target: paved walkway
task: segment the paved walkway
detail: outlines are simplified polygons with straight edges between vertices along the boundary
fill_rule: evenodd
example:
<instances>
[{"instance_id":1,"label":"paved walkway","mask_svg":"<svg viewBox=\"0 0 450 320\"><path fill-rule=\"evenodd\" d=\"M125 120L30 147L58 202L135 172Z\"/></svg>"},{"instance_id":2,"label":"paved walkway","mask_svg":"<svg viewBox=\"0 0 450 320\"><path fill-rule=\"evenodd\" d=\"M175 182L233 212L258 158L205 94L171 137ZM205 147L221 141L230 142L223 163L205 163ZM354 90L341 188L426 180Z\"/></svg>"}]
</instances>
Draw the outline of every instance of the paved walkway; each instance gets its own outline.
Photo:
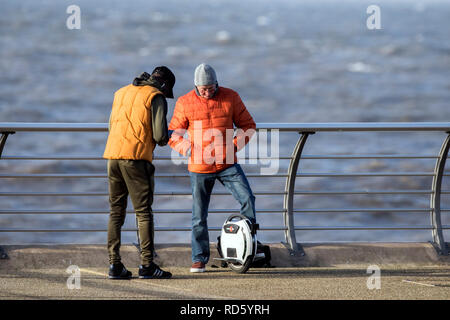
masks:
<instances>
[{"instance_id":1,"label":"paved walkway","mask_svg":"<svg viewBox=\"0 0 450 320\"><path fill-rule=\"evenodd\" d=\"M130 280L107 280L107 266L104 262L106 257L104 246L3 246L10 257L6 260L0 260L0 299L160 299L164 300L179 299L218 299L222 300L245 299L257 300L346 299L450 299L450 263L447 257L434 256L432 246L423 245L422 257L419 249L413 247L411 251L416 253L416 257L411 257L411 261L406 261L404 256L391 257L385 254L402 248L391 245L340 245L342 251L331 245L318 245L305 247L306 256L302 257L293 256L281 245L271 245L275 268L266 268L250 269L245 275L237 274L226 268L217 267L214 259L209 263L206 272L202 274L193 274L189 272L189 248L185 246L161 246L157 248L159 264L175 275L170 280L145 280L137 278L138 255L134 246L124 246L122 250L122 259L135 277ZM368 252L357 261L359 250ZM354 255L345 255L349 247ZM341 257L337 254L331 255L332 251L343 253ZM407 255L408 251L404 247L402 251ZM393 261L400 258L401 262Z\"/></svg>"},{"instance_id":2,"label":"paved walkway","mask_svg":"<svg viewBox=\"0 0 450 320\"><path fill-rule=\"evenodd\" d=\"M131 280L108 280L105 268L81 268L79 282L63 269L24 269L0 274L0 299L159 299L224 299L228 300L239 299L261 300L320 299L450 299L450 267L439 267L409 268L381 268L381 276L378 282L362 267L345 268L289 268L251 269L247 274L239 275L227 269L218 269L208 268L204 274L190 274L188 268L174 267L166 267L175 275L169 280L144 280L135 277ZM130 268L133 274L137 274L137 269Z\"/></svg>"}]
</instances>

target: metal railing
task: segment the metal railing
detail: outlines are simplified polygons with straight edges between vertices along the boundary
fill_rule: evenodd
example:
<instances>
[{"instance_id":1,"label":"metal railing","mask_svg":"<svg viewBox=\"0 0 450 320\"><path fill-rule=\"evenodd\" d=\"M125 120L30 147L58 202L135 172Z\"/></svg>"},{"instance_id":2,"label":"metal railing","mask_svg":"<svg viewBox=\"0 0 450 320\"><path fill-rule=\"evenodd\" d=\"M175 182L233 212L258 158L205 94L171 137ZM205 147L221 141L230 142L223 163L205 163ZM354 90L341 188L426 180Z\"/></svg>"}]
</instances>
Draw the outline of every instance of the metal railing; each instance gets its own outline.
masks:
<instances>
[{"instance_id":1,"label":"metal railing","mask_svg":"<svg viewBox=\"0 0 450 320\"><path fill-rule=\"evenodd\" d=\"M291 124L261 123L257 124L257 130L277 130L281 132L295 132L300 134L291 156L281 156L277 159L290 160L286 174L263 175L250 173L247 177L286 178L284 191L257 191L254 195L278 195L284 197L283 208L257 210L261 213L282 213L284 226L261 226L262 231L274 230L283 231L286 243L293 252L302 252L302 248L296 238L296 231L317 230L430 230L432 237L431 241L440 254L449 254L443 231L450 229L450 225L442 225L441 214L450 210L441 208L441 194L450 194L450 190L442 190L443 177L448 175L444 169L450 146L450 123L295 123ZM314 133L344 132L374 132L372 131L385 132L438 132L446 135L438 155L319 155L303 155L303 151L309 137ZM407 176L432 177L431 190L390 190L304 191L295 190L296 177L403 177ZM295 225L295 213L307 213L377 212L417 212L430 214L430 225L418 226L301 226ZM304 159L436 159L434 172L381 172L317 173L299 172L300 160ZM299 209L294 206L295 195L377 195L403 195L430 195L430 208L363 208L349 209L345 208L315 209ZM24 132L107 132L107 124L103 123L0 123L0 160L101 160L101 156L73 156L57 155L35 156L2 156L9 135ZM107 174L79 173L36 173L32 174L16 173L0 173L0 180L5 179L80 178L90 178L107 179ZM39 197L44 196L81 196L85 197L98 196L108 196L107 192L25 192L0 192L0 196L16 197L27 196ZM109 209L95 210L4 210L0 207L0 214L109 214ZM1 226L0 232L106 232L106 229L12 229ZM176 174L172 173L157 173L155 178L179 178L188 177L187 173ZM190 231L190 227L156 227L154 231ZM156 209L153 213L191 213L186 209ZM189 192L158 192L154 195L167 196L189 196ZM211 209L210 213L225 213L240 212L236 209ZM156 157L155 160L170 160L170 157ZM137 231L137 228L124 228L123 231ZM220 227L213 227L209 230L220 230ZM229 193L214 192L218 195L224 195Z\"/></svg>"}]
</instances>

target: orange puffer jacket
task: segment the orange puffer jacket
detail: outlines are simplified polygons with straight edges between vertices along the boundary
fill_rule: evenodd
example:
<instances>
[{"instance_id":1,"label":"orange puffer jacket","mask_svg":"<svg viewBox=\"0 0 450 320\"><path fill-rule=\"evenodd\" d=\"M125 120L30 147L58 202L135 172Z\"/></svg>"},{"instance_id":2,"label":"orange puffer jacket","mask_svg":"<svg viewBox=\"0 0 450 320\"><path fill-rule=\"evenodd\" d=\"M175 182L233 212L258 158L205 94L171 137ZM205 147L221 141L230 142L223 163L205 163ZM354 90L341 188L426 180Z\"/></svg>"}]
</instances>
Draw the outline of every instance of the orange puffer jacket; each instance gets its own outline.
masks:
<instances>
[{"instance_id":1,"label":"orange puffer jacket","mask_svg":"<svg viewBox=\"0 0 450 320\"><path fill-rule=\"evenodd\" d=\"M238 94L229 88L219 87L214 97L207 99L199 96L194 89L177 100L173 116L169 125L169 129L174 131L168 143L173 149L184 155L190 154L188 165L188 171L199 173L214 173L225 169L237 162L236 152L244 147L255 132L256 124ZM187 129L188 137L182 137ZM238 130L234 135L234 125Z\"/></svg>"}]
</instances>

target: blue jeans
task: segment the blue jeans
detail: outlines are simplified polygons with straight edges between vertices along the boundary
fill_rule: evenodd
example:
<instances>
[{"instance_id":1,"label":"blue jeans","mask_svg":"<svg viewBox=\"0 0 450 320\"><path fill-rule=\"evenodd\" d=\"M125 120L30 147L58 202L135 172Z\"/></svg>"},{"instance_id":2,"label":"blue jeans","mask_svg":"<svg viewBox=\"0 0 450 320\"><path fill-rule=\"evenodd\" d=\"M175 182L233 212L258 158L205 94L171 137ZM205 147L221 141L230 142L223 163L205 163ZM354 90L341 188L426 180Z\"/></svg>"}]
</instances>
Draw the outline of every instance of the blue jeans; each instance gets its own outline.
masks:
<instances>
[{"instance_id":1,"label":"blue jeans","mask_svg":"<svg viewBox=\"0 0 450 320\"><path fill-rule=\"evenodd\" d=\"M210 248L208 228L207 224L208 208L213 187L216 179L220 181L232 194L241 206L240 213L248 218L252 223L256 223L255 208L255 198L250 187L247 179L240 165L235 163L234 165L222 171L214 173L199 173L189 172L193 198L192 221L192 236L191 240L192 250L192 261L207 263L210 255Z\"/></svg>"}]
</instances>

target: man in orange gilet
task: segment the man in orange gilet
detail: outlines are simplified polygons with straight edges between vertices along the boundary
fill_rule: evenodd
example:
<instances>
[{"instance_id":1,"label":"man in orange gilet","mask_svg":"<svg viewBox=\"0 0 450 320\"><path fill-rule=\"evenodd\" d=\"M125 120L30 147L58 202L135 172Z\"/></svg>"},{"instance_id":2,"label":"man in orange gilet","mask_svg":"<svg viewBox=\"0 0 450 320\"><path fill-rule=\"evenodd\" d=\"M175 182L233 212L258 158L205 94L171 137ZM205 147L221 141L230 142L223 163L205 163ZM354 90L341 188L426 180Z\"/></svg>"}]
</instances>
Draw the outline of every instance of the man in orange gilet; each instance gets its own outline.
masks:
<instances>
[{"instance_id":1,"label":"man in orange gilet","mask_svg":"<svg viewBox=\"0 0 450 320\"><path fill-rule=\"evenodd\" d=\"M139 268L139 278L171 278L171 273L162 270L153 262L154 242L154 229L152 209L154 186L154 174L155 168L152 163L153 154L156 144L163 146L167 144L169 137L166 120L167 110L167 103L166 98L173 98L172 90L175 83L175 76L167 67L163 66L154 69L151 75L145 72L141 76L134 79L133 83L119 89L115 93L109 124L109 133L103 158L108 159L107 170L108 168L110 213L108 227L107 244L110 264L109 273L109 279L129 279L133 275L125 267L121 261L120 251L121 239L121 228L125 221L128 194L130 196L135 212L138 225L141 264Z\"/></svg>"}]
</instances>

